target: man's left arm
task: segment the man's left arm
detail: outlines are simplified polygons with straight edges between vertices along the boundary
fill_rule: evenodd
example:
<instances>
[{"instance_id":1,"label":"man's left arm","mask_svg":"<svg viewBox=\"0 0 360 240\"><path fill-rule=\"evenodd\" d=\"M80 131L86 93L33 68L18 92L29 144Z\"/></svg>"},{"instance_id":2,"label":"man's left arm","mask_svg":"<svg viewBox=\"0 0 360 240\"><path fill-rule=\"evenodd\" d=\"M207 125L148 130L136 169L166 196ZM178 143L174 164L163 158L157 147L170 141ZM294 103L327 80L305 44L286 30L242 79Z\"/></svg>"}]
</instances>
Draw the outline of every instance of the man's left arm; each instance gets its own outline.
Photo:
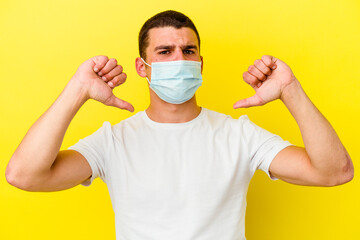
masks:
<instances>
[{"instance_id":1,"label":"man's left arm","mask_svg":"<svg viewBox=\"0 0 360 240\"><path fill-rule=\"evenodd\" d=\"M256 92L254 96L241 100L234 104L234 108L257 106L263 105L269 102L277 99L281 99L297 122L301 132L305 148L292 146L286 148L279 152L272 162L269 168L270 174L275 177L290 183L301 185L328 186L333 186L343 184L349 181L353 178L354 172L353 165L350 157L335 131L326 119L314 105L303 90L299 82L292 72L289 66L280 60L271 56L266 55L260 60L256 60L243 75L245 81L253 87Z\"/></svg>"}]
</instances>

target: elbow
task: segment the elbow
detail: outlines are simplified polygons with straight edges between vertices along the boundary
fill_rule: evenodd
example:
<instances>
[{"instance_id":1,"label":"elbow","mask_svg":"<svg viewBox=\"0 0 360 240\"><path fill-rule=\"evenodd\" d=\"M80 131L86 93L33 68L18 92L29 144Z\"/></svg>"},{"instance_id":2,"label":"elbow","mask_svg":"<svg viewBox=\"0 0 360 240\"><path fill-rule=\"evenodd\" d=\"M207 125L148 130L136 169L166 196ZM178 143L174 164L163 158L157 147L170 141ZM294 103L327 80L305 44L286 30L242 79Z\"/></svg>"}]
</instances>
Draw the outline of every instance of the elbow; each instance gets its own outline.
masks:
<instances>
[{"instance_id":1,"label":"elbow","mask_svg":"<svg viewBox=\"0 0 360 240\"><path fill-rule=\"evenodd\" d=\"M339 169L337 174L328 181L326 185L331 186L335 186L342 185L351 181L354 177L354 169L352 161L349 155L347 154L345 161L345 164Z\"/></svg>"},{"instance_id":2,"label":"elbow","mask_svg":"<svg viewBox=\"0 0 360 240\"><path fill-rule=\"evenodd\" d=\"M348 158L348 162L344 168L343 168L342 172L342 176L339 182L340 182L339 186L340 184L344 184L351 181L354 177L354 169L353 164L349 156Z\"/></svg>"},{"instance_id":3,"label":"elbow","mask_svg":"<svg viewBox=\"0 0 360 240\"><path fill-rule=\"evenodd\" d=\"M7 167L5 173L6 181L11 185L17 188L27 191L33 191L32 188L33 185L29 179L29 178L26 177L25 174L21 173L21 171L12 166L11 162L10 162Z\"/></svg>"},{"instance_id":4,"label":"elbow","mask_svg":"<svg viewBox=\"0 0 360 240\"><path fill-rule=\"evenodd\" d=\"M340 176L336 178L335 179L337 180L330 181L328 185L329 186L337 186L345 184L349 182L353 179L354 175L354 170L352 169L353 170L348 170L347 172L340 174Z\"/></svg>"},{"instance_id":5,"label":"elbow","mask_svg":"<svg viewBox=\"0 0 360 240\"><path fill-rule=\"evenodd\" d=\"M353 168L350 174L349 172L349 174L343 183L346 183L352 181L352 180L354 177L354 170Z\"/></svg>"},{"instance_id":6,"label":"elbow","mask_svg":"<svg viewBox=\"0 0 360 240\"><path fill-rule=\"evenodd\" d=\"M6 180L9 184L15 187L18 187L19 186L18 179L16 176L15 171L11 165L11 164L10 162L6 168L5 174Z\"/></svg>"},{"instance_id":7,"label":"elbow","mask_svg":"<svg viewBox=\"0 0 360 240\"><path fill-rule=\"evenodd\" d=\"M6 181L11 185L17 188L24 189L25 185L20 179L13 166L11 166L11 163L9 163L6 169L5 173Z\"/></svg>"}]
</instances>

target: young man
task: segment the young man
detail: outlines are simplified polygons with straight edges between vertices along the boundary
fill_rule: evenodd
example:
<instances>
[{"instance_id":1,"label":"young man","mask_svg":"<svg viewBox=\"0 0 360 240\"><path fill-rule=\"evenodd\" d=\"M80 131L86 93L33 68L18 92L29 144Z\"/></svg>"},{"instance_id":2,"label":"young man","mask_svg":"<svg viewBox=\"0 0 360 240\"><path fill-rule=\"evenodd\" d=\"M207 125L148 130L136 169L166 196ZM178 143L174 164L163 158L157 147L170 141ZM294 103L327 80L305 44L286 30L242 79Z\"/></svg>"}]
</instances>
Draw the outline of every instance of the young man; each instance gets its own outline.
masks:
<instances>
[{"instance_id":1,"label":"young man","mask_svg":"<svg viewBox=\"0 0 360 240\"><path fill-rule=\"evenodd\" d=\"M200 37L194 25L184 14L173 11L167 11L155 15L144 24L139 35L140 57L135 60L137 73L148 80L151 100L148 109L112 126L107 122L95 133L79 142L68 150L59 152L66 129L81 106L89 99L94 99L108 105L134 112L132 104L114 97L112 89L124 83L126 76L122 68L115 60L102 56L93 57L82 64L59 97L29 130L8 164L6 175L8 182L16 187L30 191L55 191L70 188L80 184L89 185L94 178L99 177L107 184L115 211L117 239L182 239L245 239L244 226L247 187L256 169L266 171L270 177L301 185L333 186L349 182L353 176L353 167L351 159L332 127L307 97L288 65L273 56L264 56L258 60L243 74L244 80L256 90L255 96L236 102L233 108L258 106L277 99L282 100L297 122L306 148L292 146L281 138L258 127L245 116L236 119L198 106L194 95L202 80L201 74L203 63L200 53Z\"/></svg>"}]
</instances>

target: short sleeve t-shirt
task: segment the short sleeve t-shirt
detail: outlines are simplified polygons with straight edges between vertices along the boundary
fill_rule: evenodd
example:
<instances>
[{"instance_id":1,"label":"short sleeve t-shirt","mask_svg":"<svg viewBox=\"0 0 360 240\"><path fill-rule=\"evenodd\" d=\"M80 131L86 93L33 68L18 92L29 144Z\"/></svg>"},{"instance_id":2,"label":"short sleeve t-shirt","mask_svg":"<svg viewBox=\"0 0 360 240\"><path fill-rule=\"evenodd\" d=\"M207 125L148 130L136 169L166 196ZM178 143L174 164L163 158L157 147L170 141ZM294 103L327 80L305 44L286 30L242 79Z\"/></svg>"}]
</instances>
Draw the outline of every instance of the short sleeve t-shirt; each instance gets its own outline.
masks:
<instances>
[{"instance_id":1,"label":"short sleeve t-shirt","mask_svg":"<svg viewBox=\"0 0 360 240\"><path fill-rule=\"evenodd\" d=\"M269 174L269 165L276 155L290 143L252 123L247 116L242 116L238 119L203 108L200 113L194 120L183 123L160 123L152 121L143 111L113 126L108 121L96 132L80 141L69 149L79 151L87 160L92 170L91 179L82 185L90 185L95 178L100 177L107 185L110 195L115 216L116 240L123 240L206 240L236 240L245 239L245 227L246 195L251 178L258 168Z\"/></svg>"}]
</instances>

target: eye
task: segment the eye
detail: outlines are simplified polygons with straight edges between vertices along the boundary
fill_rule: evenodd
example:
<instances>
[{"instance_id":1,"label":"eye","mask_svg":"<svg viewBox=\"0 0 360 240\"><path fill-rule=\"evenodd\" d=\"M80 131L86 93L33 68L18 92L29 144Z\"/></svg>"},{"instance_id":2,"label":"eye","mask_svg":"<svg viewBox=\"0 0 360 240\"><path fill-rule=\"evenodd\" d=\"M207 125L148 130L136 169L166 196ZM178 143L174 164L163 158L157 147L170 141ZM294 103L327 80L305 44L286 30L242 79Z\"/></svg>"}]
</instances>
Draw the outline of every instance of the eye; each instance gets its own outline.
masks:
<instances>
[{"instance_id":1,"label":"eye","mask_svg":"<svg viewBox=\"0 0 360 240\"><path fill-rule=\"evenodd\" d=\"M171 52L168 50L163 50L165 51L160 51L159 54L167 54Z\"/></svg>"},{"instance_id":2,"label":"eye","mask_svg":"<svg viewBox=\"0 0 360 240\"><path fill-rule=\"evenodd\" d=\"M184 50L183 53L186 54L194 54L194 51L190 50Z\"/></svg>"}]
</instances>

